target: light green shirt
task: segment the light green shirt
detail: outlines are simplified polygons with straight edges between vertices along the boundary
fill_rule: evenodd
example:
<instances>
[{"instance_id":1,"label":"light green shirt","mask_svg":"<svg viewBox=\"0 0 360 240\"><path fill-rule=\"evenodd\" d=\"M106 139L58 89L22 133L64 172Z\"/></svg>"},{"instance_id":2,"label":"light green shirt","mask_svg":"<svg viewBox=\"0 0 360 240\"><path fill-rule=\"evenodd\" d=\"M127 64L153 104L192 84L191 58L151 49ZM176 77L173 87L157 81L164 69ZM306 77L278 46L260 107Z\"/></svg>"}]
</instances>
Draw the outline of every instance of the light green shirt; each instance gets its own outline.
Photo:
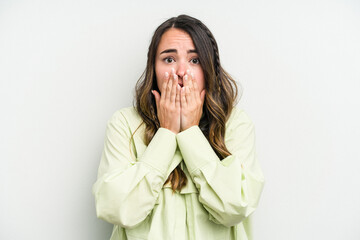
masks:
<instances>
[{"instance_id":1,"label":"light green shirt","mask_svg":"<svg viewBox=\"0 0 360 240\"><path fill-rule=\"evenodd\" d=\"M143 239L158 240L251 240L251 226L249 217L257 207L264 184L264 177L258 162L255 147L255 130L252 121L244 111L234 108L230 117L226 124L225 143L227 148L232 154L221 161L198 126L193 126L182 132L175 134L171 131L164 128L159 128L148 146L144 142L145 124L141 125L134 135L133 142L130 138L142 121L135 109L131 107L116 111L108 122L103 151L98 173L98 179L93 187L93 192L96 202L96 211L98 217L115 225L110 240L139 240ZM169 183L163 185L169 175L179 163L188 180L187 185L179 192L173 193Z\"/></svg>"}]
</instances>

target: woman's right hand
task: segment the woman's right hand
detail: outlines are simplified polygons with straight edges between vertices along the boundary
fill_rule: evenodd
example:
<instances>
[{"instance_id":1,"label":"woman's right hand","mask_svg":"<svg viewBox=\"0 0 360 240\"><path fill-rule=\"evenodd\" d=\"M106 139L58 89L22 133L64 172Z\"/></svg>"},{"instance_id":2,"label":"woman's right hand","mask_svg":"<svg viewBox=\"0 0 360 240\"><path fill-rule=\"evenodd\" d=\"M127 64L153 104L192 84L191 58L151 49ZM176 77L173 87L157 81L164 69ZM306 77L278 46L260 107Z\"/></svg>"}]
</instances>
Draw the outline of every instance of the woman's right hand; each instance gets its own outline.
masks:
<instances>
[{"instance_id":1,"label":"woman's right hand","mask_svg":"<svg viewBox=\"0 0 360 240\"><path fill-rule=\"evenodd\" d=\"M166 128L166 129L170 130L176 134L180 132L180 115L181 111L180 104L180 87L178 83L178 76L172 70L172 73L165 72L164 80L162 85L161 92L161 96L156 90L152 90L153 95L155 96L157 111L158 118L160 123L160 127Z\"/></svg>"}]
</instances>

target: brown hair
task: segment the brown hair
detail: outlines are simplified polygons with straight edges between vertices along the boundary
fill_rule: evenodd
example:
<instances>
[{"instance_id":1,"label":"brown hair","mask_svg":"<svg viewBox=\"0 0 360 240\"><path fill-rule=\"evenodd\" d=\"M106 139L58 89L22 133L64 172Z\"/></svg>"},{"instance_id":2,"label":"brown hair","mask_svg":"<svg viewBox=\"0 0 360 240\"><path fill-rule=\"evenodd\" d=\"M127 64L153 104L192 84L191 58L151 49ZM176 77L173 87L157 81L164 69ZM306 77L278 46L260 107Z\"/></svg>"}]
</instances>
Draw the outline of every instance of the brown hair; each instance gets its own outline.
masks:
<instances>
[{"instance_id":1,"label":"brown hair","mask_svg":"<svg viewBox=\"0 0 360 240\"><path fill-rule=\"evenodd\" d=\"M238 91L235 81L231 77L220 65L219 53L217 44L213 35L210 31L202 22L195 18L185 15L180 15L169 19L163 23L156 29L151 41L148 51L146 69L138 81L135 88L135 106L145 125L145 136L146 144L149 144L160 125L157 115L156 102L150 90L155 90L159 91L157 84L155 72L155 58L158 46L162 36L169 28L175 28L183 30L190 35L196 48L204 75L206 92L203 107L203 115L200 121L199 126L201 130L208 140L213 149L221 160L231 154L225 146L225 125L228 118L237 99ZM171 173L165 183L170 181L173 191L179 190L186 185L187 179L179 164Z\"/></svg>"}]
</instances>

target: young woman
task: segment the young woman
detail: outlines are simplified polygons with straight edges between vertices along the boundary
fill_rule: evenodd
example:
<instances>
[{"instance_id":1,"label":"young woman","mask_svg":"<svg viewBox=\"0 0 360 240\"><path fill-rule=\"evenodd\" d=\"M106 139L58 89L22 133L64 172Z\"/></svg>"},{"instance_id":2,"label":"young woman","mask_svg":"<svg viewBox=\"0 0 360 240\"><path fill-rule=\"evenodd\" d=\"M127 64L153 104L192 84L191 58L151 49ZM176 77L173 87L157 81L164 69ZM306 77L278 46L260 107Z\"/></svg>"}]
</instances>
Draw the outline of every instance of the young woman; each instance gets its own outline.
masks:
<instances>
[{"instance_id":1,"label":"young woman","mask_svg":"<svg viewBox=\"0 0 360 240\"><path fill-rule=\"evenodd\" d=\"M204 240L251 239L249 216L256 209L264 184L264 176L258 163L255 147L255 130L252 121L244 111L234 107L237 95L237 90L234 80L225 72L220 63L217 43L209 29L200 21L185 14L164 21L156 30L149 47L146 70L136 86L136 106L118 110L108 122L104 147L98 174L98 179L92 188L96 201L97 217L114 224L111 240L137 240L141 239L164 240Z\"/></svg>"}]
</instances>

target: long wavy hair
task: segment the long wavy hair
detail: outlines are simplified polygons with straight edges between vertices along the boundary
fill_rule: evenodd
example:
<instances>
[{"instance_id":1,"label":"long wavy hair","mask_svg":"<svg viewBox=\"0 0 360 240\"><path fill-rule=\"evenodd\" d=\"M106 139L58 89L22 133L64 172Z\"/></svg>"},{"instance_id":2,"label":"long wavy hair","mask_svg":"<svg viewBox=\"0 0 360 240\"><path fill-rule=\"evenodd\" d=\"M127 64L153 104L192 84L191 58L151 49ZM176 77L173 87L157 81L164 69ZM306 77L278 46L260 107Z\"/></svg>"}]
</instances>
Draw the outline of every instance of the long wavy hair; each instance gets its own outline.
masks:
<instances>
[{"instance_id":1,"label":"long wavy hair","mask_svg":"<svg viewBox=\"0 0 360 240\"><path fill-rule=\"evenodd\" d=\"M218 48L215 38L208 28L198 19L185 15L180 15L169 19L160 25L155 31L148 50L146 68L136 85L135 90L135 108L145 124L145 138L146 144L149 144L160 125L157 115L156 102L150 90L155 90L159 91L157 84L155 70L155 58L158 46L162 36L165 32L171 28L175 28L183 30L189 34L192 39L197 52L204 75L206 92L203 107L203 114L199 123L199 127L220 159L223 159L231 154L226 147L225 142L225 125L227 120L231 113L233 107L236 103L238 92L236 83L228 73L221 67ZM170 181L173 191L180 190L187 184L187 179L179 164L171 173L165 183Z\"/></svg>"}]
</instances>

